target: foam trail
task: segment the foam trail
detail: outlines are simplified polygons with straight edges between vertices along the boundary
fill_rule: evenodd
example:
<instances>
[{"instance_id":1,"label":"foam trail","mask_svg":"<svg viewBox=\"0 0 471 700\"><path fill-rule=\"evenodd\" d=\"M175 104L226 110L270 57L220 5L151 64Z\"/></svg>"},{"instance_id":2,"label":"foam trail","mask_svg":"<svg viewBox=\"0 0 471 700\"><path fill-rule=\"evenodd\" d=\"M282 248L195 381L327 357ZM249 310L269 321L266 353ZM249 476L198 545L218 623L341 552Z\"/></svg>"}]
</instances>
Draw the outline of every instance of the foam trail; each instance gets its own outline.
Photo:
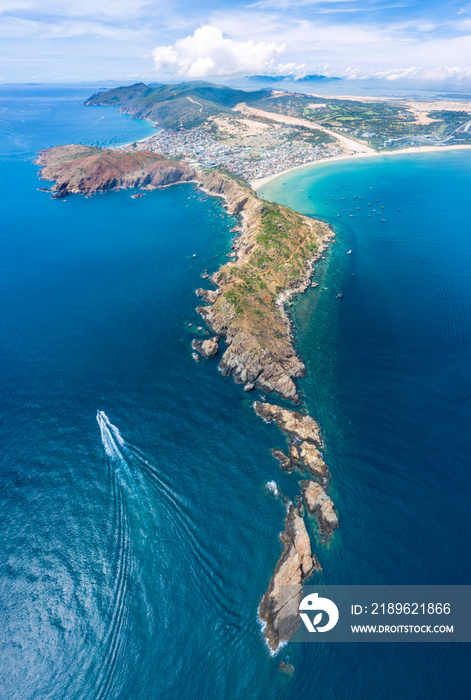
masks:
<instances>
[{"instance_id":1,"label":"foam trail","mask_svg":"<svg viewBox=\"0 0 471 700\"><path fill-rule=\"evenodd\" d=\"M102 441L106 454L112 459L117 459L124 462L123 456L118 446L124 447L124 440L119 431L115 426L111 424L105 413L102 411L98 411L96 416L100 429Z\"/></svg>"}]
</instances>

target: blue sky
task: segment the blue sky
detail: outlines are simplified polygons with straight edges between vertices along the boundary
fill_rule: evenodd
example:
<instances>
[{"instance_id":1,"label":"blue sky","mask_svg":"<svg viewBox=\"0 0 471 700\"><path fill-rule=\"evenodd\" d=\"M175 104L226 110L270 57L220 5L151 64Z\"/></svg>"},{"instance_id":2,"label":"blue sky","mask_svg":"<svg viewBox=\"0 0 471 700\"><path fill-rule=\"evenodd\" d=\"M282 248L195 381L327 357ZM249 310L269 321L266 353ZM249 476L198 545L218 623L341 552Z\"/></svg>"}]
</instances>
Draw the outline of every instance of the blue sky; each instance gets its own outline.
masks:
<instances>
[{"instance_id":1,"label":"blue sky","mask_svg":"<svg viewBox=\"0 0 471 700\"><path fill-rule=\"evenodd\" d=\"M117 80L160 80L237 76L260 73L301 75L312 72L356 78L379 77L394 81L409 77L418 80L453 80L469 83L471 79L471 2L457 0L417 2L405 0L258 0L251 2L217 2L213 0L148 0L0 0L0 82L33 82Z\"/></svg>"}]
</instances>

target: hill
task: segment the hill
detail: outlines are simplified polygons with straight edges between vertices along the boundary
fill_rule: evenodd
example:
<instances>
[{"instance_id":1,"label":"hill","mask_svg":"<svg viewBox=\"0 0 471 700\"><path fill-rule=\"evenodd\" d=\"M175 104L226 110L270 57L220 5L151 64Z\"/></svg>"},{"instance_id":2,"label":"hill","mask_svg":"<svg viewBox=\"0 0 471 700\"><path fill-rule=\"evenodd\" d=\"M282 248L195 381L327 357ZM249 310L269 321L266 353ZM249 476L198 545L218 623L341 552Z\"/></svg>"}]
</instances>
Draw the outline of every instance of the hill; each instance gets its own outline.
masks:
<instances>
[{"instance_id":1,"label":"hill","mask_svg":"<svg viewBox=\"0 0 471 700\"><path fill-rule=\"evenodd\" d=\"M168 85L147 85L140 83L108 90L94 94L86 101L85 105L102 105L119 107L121 111L134 117L148 119L155 122L164 128L190 128L206 121L209 117L222 113L229 113L240 102L257 102L271 95L271 90L246 91L199 81Z\"/></svg>"},{"instance_id":2,"label":"hill","mask_svg":"<svg viewBox=\"0 0 471 700\"><path fill-rule=\"evenodd\" d=\"M36 162L43 167L40 173L41 179L56 181L51 190L55 197L63 197L75 192L89 195L107 190L139 187L152 189L184 181L191 181L195 176L194 172L184 161L173 161L154 154L140 151L130 152L121 152L93 147L72 144L52 148L41 152Z\"/></svg>"}]
</instances>

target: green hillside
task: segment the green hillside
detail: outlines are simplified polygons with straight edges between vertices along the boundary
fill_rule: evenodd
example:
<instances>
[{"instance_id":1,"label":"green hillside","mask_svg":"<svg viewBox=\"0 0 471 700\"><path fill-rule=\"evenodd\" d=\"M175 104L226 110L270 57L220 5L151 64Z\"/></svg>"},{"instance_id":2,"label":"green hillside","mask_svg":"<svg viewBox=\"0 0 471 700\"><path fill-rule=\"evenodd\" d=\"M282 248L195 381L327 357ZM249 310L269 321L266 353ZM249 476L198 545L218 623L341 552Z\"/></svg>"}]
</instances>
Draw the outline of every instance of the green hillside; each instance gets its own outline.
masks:
<instances>
[{"instance_id":1,"label":"green hillside","mask_svg":"<svg viewBox=\"0 0 471 700\"><path fill-rule=\"evenodd\" d=\"M163 128L189 128L202 123L209 117L222 112L228 112L240 102L257 102L271 95L270 90L247 91L226 87L205 82L196 81L170 85L147 85L140 83L113 89L94 94L87 100L86 105L101 105L118 106L123 111L135 117L146 118L156 122Z\"/></svg>"}]
</instances>

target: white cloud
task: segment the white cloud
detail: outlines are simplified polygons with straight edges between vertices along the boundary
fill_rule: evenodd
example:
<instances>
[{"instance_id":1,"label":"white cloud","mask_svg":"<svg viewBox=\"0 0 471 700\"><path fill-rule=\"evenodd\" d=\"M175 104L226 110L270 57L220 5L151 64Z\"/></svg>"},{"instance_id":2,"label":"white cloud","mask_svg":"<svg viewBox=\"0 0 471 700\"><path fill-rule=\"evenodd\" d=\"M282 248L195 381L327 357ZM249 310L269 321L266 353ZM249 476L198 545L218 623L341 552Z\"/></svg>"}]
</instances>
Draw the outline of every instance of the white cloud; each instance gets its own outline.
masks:
<instances>
[{"instance_id":1,"label":"white cloud","mask_svg":"<svg viewBox=\"0 0 471 700\"><path fill-rule=\"evenodd\" d=\"M166 72L189 78L204 78L210 76L223 76L270 71L277 71L276 57L280 55L285 49L285 44L272 42L239 41L225 37L221 29L213 25L206 25L197 29L194 34L178 40L171 46L156 46L152 52L155 70Z\"/></svg>"},{"instance_id":2,"label":"white cloud","mask_svg":"<svg viewBox=\"0 0 471 700\"><path fill-rule=\"evenodd\" d=\"M36 16L75 17L86 17L92 19L98 19L103 17L117 19L139 17L147 10L151 0L95 0L68 0L64 2L60 0L0 0L0 14L28 10Z\"/></svg>"}]
</instances>

